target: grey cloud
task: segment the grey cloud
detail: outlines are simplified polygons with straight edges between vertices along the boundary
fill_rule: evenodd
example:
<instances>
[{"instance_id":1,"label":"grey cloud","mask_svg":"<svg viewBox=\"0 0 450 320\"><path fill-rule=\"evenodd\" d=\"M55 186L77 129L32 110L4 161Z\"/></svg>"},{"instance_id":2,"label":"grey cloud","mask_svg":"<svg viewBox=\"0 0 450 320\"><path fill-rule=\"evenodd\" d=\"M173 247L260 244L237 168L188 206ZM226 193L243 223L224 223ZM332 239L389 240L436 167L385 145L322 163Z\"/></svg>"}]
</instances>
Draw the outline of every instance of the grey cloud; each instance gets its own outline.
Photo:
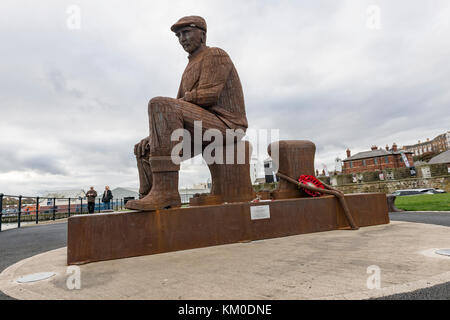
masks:
<instances>
[{"instance_id":1,"label":"grey cloud","mask_svg":"<svg viewBox=\"0 0 450 320\"><path fill-rule=\"evenodd\" d=\"M5 152L0 153L0 173L5 173L17 171L30 171L42 174L63 175L67 174L66 170L61 164L58 160L53 158L47 154L43 154L24 157L22 157L18 154L11 151Z\"/></svg>"},{"instance_id":2,"label":"grey cloud","mask_svg":"<svg viewBox=\"0 0 450 320\"><path fill-rule=\"evenodd\" d=\"M209 25L208 45L221 47L230 53L243 82L249 123L252 128L281 128L281 139L309 139L317 144L317 166L326 163L331 167L336 156L345 156L345 149L364 150L375 144L383 146L387 143L409 144L449 129L450 67L447 62L450 44L442 40L450 36L449 22L450 6L447 1L433 1L433 7L422 1L377 1L382 13L382 28L378 31L368 30L365 25L366 9L373 1L226 1L138 1L128 3L100 1L78 1L82 11L82 29L74 31L66 28L66 7L74 3L65 1L48 1L34 9L24 1L2 1L0 15L0 34L3 62L0 66L0 149L9 151L0 155L0 191L48 189L94 184L138 185L132 145L148 134L147 103L154 96L175 96L187 58L168 27L182 15L197 14L205 16ZM181 174L181 186L205 180L209 175L206 167L196 166ZM46 186L37 180L26 184L5 173L13 170L46 175ZM23 156L20 150L32 150Z\"/></svg>"}]
</instances>

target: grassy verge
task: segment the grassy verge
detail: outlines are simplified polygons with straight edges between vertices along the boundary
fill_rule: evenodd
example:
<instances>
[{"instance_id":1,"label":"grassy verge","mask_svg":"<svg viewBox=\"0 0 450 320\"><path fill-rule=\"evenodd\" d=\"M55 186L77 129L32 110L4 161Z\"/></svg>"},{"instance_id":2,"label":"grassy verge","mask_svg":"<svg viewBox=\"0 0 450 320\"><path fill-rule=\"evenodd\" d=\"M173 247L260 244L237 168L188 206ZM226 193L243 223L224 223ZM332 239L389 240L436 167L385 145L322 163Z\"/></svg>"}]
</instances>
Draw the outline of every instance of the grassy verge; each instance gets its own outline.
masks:
<instances>
[{"instance_id":1,"label":"grassy verge","mask_svg":"<svg viewBox=\"0 0 450 320\"><path fill-rule=\"evenodd\" d=\"M398 208L408 211L450 211L450 193L443 194L425 195L409 196L405 196L397 197L395 203Z\"/></svg>"}]
</instances>

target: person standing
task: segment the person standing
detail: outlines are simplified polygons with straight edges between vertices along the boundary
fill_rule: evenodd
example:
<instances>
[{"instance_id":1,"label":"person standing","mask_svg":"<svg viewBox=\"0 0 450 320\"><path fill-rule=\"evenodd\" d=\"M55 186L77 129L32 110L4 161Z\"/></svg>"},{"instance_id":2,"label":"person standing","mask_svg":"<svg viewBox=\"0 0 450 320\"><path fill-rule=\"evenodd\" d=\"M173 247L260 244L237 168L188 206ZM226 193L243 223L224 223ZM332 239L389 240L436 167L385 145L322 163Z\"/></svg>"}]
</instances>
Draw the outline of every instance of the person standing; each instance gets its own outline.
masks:
<instances>
[{"instance_id":1,"label":"person standing","mask_svg":"<svg viewBox=\"0 0 450 320\"><path fill-rule=\"evenodd\" d=\"M110 201L112 200L113 196L111 191L109 187L110 186L105 186L105 190L103 194L102 201L104 204L104 209L106 210L110 210Z\"/></svg>"},{"instance_id":2,"label":"person standing","mask_svg":"<svg viewBox=\"0 0 450 320\"><path fill-rule=\"evenodd\" d=\"M94 213L95 205L95 199L97 196L97 192L95 191L93 186L91 186L89 191L86 194L86 195L88 202L88 213L90 214Z\"/></svg>"}]
</instances>

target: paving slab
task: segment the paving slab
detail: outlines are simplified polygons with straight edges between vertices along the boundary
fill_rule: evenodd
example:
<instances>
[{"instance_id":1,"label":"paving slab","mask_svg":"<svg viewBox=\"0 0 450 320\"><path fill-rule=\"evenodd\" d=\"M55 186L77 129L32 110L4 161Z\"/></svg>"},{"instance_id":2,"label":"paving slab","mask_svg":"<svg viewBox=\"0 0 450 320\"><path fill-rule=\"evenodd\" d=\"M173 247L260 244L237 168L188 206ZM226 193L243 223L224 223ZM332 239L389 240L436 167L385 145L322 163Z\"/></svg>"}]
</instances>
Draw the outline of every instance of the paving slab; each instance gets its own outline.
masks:
<instances>
[{"instance_id":1,"label":"paving slab","mask_svg":"<svg viewBox=\"0 0 450 320\"><path fill-rule=\"evenodd\" d=\"M334 231L190 250L68 267L66 263L67 248L62 248L43 253L21 261L5 269L0 275L0 290L12 297L19 299L214 299L362 299L381 297L416 290L450 282L450 258L436 254L435 250L450 248L450 233L447 227L405 222L393 222L388 225L363 228L357 231ZM17 279L34 273L53 272L57 275L45 280L29 283L18 283ZM379 270L380 288L376 289L376 276Z\"/></svg>"}]
</instances>

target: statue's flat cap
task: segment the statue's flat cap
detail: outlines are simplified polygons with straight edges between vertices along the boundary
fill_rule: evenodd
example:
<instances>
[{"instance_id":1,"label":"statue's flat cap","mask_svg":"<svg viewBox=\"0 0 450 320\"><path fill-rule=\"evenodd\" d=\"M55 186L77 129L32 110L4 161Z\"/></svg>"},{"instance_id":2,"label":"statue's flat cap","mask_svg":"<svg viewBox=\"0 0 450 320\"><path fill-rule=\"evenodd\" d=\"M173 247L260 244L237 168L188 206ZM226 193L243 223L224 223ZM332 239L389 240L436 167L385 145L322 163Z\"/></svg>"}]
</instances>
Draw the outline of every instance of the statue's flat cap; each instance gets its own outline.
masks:
<instances>
[{"instance_id":1,"label":"statue's flat cap","mask_svg":"<svg viewBox=\"0 0 450 320\"><path fill-rule=\"evenodd\" d=\"M205 19L199 16L187 16L178 20L171 28L172 31L175 32L181 28L189 26L194 27L196 27L206 32L207 30L207 25Z\"/></svg>"}]
</instances>

